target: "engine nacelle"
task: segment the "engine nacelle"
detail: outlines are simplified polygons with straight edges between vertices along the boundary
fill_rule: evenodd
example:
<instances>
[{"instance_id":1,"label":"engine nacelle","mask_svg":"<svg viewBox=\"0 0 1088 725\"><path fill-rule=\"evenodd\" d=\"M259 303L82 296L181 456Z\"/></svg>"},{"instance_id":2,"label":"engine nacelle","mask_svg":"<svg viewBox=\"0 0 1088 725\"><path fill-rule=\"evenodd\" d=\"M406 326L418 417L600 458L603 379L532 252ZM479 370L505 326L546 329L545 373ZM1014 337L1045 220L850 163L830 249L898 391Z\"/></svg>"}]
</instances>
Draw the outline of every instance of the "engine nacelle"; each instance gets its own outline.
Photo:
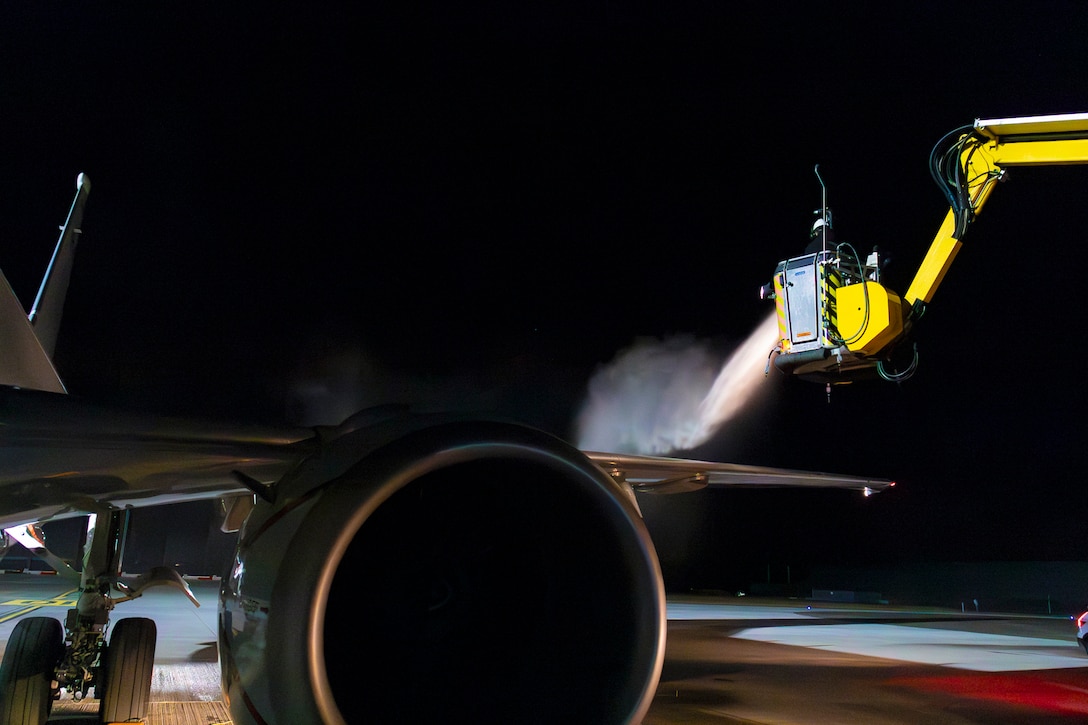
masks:
<instances>
[{"instance_id":1,"label":"engine nacelle","mask_svg":"<svg viewBox=\"0 0 1088 725\"><path fill-rule=\"evenodd\" d=\"M403 420L350 432L330 442L277 486L275 504L259 503L243 527L233 572L221 591L220 653L225 694L235 723L472 722L476 723L641 722L654 696L664 656L665 598L657 556L630 493L568 444L537 430L501 423L407 423Z\"/></svg>"}]
</instances>

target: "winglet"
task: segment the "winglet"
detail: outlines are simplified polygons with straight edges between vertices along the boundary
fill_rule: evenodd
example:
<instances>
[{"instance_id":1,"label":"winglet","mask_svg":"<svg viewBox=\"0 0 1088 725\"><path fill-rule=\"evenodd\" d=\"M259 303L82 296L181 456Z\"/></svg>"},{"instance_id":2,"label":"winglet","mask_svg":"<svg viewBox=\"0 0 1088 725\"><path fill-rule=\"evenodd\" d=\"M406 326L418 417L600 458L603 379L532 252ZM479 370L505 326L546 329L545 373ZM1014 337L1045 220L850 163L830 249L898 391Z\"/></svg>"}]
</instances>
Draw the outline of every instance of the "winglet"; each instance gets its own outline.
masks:
<instances>
[{"instance_id":1,"label":"winglet","mask_svg":"<svg viewBox=\"0 0 1088 725\"><path fill-rule=\"evenodd\" d=\"M80 235L84 207L91 188L90 179L81 172L76 181L77 192L66 221L63 227L52 257L29 315L29 320L45 352L52 358L63 312L63 308L73 266L76 247Z\"/></svg>"},{"instance_id":2,"label":"winglet","mask_svg":"<svg viewBox=\"0 0 1088 725\"><path fill-rule=\"evenodd\" d=\"M90 182L85 174L79 174L76 182L77 192L29 316L25 312L4 274L0 272L0 372L0 384L52 392L65 393L65 388L52 363L52 356L54 352L83 215L83 209L90 191Z\"/></svg>"}]
</instances>

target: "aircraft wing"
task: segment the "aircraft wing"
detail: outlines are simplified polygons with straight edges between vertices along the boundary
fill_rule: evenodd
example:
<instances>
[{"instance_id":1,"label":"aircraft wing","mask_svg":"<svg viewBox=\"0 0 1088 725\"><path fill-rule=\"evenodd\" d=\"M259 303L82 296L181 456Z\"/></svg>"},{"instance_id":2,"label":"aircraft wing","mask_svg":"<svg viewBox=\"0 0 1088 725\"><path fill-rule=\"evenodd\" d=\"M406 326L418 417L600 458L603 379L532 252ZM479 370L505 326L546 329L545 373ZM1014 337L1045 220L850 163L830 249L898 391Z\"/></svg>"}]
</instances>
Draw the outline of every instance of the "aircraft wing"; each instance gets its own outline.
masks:
<instances>
[{"instance_id":1,"label":"aircraft wing","mask_svg":"<svg viewBox=\"0 0 1088 725\"><path fill-rule=\"evenodd\" d=\"M320 437L314 429L231 424L134 414L88 404L65 394L0 387L0 428L5 438L0 451L0 528L86 513L106 507L138 507L253 492L256 487L271 487L293 467L314 454L320 446ZM612 479L627 484L636 492L677 493L719 486L752 488L795 487L855 489L868 495L895 485L891 480L731 463L586 451L585 455ZM348 434L362 417L358 416L338 432L329 436Z\"/></svg>"},{"instance_id":2,"label":"aircraft wing","mask_svg":"<svg viewBox=\"0 0 1088 725\"><path fill-rule=\"evenodd\" d=\"M44 350L9 283L0 271L0 349L4 350L0 358L0 380L7 384L61 393L66 392L48 354Z\"/></svg>"},{"instance_id":3,"label":"aircraft wing","mask_svg":"<svg viewBox=\"0 0 1088 725\"><path fill-rule=\"evenodd\" d=\"M868 495L895 486L892 480L788 469L686 459L619 454L589 451L585 454L603 470L614 478L626 481L636 492L663 493L679 493L710 487L772 488L791 487L853 489Z\"/></svg>"},{"instance_id":4,"label":"aircraft wing","mask_svg":"<svg viewBox=\"0 0 1088 725\"><path fill-rule=\"evenodd\" d=\"M4 386L0 390L0 528L98 512L106 508L140 507L252 492L253 485L270 485L313 450L317 438L314 429L231 424L215 421L193 421L115 410L90 404L69 395Z\"/></svg>"}]
</instances>

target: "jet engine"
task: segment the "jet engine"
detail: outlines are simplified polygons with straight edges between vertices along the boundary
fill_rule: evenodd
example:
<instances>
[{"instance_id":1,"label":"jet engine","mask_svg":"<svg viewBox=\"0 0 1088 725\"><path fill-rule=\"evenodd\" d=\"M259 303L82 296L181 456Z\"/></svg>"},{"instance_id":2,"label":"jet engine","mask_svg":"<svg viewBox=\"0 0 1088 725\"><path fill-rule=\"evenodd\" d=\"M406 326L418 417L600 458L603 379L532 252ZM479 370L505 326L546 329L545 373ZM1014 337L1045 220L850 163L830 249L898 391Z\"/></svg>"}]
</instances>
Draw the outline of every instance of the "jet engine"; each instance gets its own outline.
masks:
<instances>
[{"instance_id":1,"label":"jet engine","mask_svg":"<svg viewBox=\"0 0 1088 725\"><path fill-rule=\"evenodd\" d=\"M262 493L240 532L238 553L220 596L220 654L225 694L235 723L471 722L476 723L624 723L641 721L654 695L664 657L665 596L657 557L628 485L611 478L570 445L540 431L507 423L426 422L396 416L388 421L344 426L282 481Z\"/></svg>"}]
</instances>

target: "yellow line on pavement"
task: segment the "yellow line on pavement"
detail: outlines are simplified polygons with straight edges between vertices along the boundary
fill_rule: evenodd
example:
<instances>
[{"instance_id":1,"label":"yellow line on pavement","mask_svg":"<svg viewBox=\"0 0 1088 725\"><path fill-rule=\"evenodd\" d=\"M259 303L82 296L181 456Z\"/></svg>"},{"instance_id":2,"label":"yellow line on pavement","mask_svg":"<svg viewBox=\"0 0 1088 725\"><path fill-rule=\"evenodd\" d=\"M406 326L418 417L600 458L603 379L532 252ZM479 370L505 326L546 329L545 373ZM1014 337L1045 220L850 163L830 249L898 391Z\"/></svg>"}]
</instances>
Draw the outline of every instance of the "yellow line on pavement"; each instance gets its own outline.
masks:
<instances>
[{"instance_id":1,"label":"yellow line on pavement","mask_svg":"<svg viewBox=\"0 0 1088 725\"><path fill-rule=\"evenodd\" d=\"M64 593L50 599L14 599L5 601L0 604L22 607L13 611L0 616L0 624L26 615L43 607L61 607L70 608L76 606L76 599L73 595L78 594L78 588Z\"/></svg>"}]
</instances>

